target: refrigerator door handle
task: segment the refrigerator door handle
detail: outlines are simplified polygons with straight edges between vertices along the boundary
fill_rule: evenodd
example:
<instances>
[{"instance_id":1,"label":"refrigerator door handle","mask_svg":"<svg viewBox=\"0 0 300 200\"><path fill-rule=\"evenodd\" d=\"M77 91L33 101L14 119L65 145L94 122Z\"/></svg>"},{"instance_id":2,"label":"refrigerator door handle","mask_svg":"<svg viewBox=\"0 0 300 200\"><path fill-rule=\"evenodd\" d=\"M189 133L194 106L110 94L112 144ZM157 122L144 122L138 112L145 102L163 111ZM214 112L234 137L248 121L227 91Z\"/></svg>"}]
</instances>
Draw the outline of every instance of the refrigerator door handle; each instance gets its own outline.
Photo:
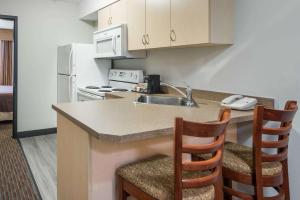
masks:
<instances>
[{"instance_id":1,"label":"refrigerator door handle","mask_svg":"<svg viewBox=\"0 0 300 200\"><path fill-rule=\"evenodd\" d=\"M68 91L70 93L68 94L70 102L72 102L72 76L70 76L69 81L69 86L68 84L69 89Z\"/></svg>"},{"instance_id":2,"label":"refrigerator door handle","mask_svg":"<svg viewBox=\"0 0 300 200\"><path fill-rule=\"evenodd\" d=\"M72 56L73 58L73 48L72 48L69 55L69 67L70 75L73 75L74 72L73 71Z\"/></svg>"},{"instance_id":3,"label":"refrigerator door handle","mask_svg":"<svg viewBox=\"0 0 300 200\"><path fill-rule=\"evenodd\" d=\"M70 76L69 81L69 98L70 102L73 102L75 100L76 90L75 78L77 77L73 76Z\"/></svg>"}]
</instances>

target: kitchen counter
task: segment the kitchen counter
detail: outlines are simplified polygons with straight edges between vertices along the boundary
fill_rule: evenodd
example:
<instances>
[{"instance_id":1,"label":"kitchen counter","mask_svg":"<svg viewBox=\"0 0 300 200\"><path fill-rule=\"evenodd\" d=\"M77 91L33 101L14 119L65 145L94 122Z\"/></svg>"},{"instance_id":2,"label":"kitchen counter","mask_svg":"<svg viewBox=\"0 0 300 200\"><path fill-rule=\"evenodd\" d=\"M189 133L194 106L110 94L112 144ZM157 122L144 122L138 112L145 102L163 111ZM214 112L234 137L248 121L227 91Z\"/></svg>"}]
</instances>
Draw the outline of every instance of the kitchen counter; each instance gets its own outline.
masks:
<instances>
[{"instance_id":1,"label":"kitchen counter","mask_svg":"<svg viewBox=\"0 0 300 200\"><path fill-rule=\"evenodd\" d=\"M174 125L174 121L175 117L183 117L185 120L197 122L208 122L216 120L221 107L219 102L194 98L198 105L198 107L191 108L189 107L147 104L135 103L134 102L140 94L128 92L116 92L109 99L100 101L94 101L78 102L55 105L53 107L56 111L70 120L91 134L96 138L112 142L120 143L146 139L165 135L172 134L172 129ZM238 123L250 121L252 120L253 111L232 111L232 118L231 123Z\"/></svg>"},{"instance_id":2,"label":"kitchen counter","mask_svg":"<svg viewBox=\"0 0 300 200\"><path fill-rule=\"evenodd\" d=\"M194 91L194 98L200 107L193 108L187 107L148 104L134 103L134 102L140 94L128 92L115 92L108 95L106 100L68 103L52 106L57 112L57 167L58 185L57 190L58 199L63 200L80 200L84 199L91 200L101 199L110 200L116 199L115 183L115 171L122 165L157 154L164 154L172 157L174 154L173 147L174 149L173 129L175 117L182 117L186 120L198 122L206 122L215 121L218 117L220 106L219 100L231 94L209 92L205 91ZM240 112L238 111L232 111L232 119L227 129L226 136L226 140L233 141L238 141L238 129L241 128L243 136L247 134L246 130L252 122L253 111ZM185 142L201 144L211 142L211 138L184 138ZM258 102L265 102L272 106L273 101L269 99L262 99Z\"/></svg>"}]
</instances>

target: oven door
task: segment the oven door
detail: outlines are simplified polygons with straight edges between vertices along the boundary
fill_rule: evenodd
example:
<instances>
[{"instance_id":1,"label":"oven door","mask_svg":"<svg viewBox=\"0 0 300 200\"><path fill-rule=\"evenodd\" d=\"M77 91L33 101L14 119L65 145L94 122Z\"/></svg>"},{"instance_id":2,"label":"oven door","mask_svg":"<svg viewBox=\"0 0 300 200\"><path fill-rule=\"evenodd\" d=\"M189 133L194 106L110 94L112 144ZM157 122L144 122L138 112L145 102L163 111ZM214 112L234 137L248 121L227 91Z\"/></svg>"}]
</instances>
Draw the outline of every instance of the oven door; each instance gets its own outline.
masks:
<instances>
[{"instance_id":1,"label":"oven door","mask_svg":"<svg viewBox=\"0 0 300 200\"><path fill-rule=\"evenodd\" d=\"M103 100L104 98L104 97L91 94L92 93L87 93L80 91L78 91L77 94L77 100L80 101L88 101Z\"/></svg>"}]
</instances>

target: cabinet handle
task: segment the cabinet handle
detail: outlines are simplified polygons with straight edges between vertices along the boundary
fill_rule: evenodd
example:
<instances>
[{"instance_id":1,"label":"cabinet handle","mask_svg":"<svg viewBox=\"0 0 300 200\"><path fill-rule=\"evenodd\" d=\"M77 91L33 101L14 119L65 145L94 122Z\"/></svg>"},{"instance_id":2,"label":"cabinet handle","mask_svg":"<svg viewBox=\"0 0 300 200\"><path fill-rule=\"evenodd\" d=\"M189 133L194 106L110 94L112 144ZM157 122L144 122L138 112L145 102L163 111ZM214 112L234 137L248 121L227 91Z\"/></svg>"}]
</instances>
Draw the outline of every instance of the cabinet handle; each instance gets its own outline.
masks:
<instances>
[{"instance_id":1,"label":"cabinet handle","mask_svg":"<svg viewBox=\"0 0 300 200\"><path fill-rule=\"evenodd\" d=\"M112 23L112 17L109 17L108 22L109 25L113 24Z\"/></svg>"},{"instance_id":2,"label":"cabinet handle","mask_svg":"<svg viewBox=\"0 0 300 200\"><path fill-rule=\"evenodd\" d=\"M176 34L174 30L172 28L170 35L171 42L172 41L176 41Z\"/></svg>"},{"instance_id":3,"label":"cabinet handle","mask_svg":"<svg viewBox=\"0 0 300 200\"><path fill-rule=\"evenodd\" d=\"M146 42L145 33L142 38L142 44L145 45L146 45Z\"/></svg>"},{"instance_id":4,"label":"cabinet handle","mask_svg":"<svg viewBox=\"0 0 300 200\"><path fill-rule=\"evenodd\" d=\"M149 46L150 42L149 34L146 34L146 44L148 44Z\"/></svg>"}]
</instances>

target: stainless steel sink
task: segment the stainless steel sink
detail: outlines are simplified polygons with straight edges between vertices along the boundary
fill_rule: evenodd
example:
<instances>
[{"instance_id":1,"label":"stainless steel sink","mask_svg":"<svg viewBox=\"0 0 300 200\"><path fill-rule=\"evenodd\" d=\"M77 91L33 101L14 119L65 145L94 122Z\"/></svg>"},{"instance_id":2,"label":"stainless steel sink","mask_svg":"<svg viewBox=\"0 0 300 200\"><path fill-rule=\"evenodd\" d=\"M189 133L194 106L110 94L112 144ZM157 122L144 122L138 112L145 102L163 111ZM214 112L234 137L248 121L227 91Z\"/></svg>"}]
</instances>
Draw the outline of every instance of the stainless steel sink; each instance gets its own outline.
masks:
<instances>
[{"instance_id":1,"label":"stainless steel sink","mask_svg":"<svg viewBox=\"0 0 300 200\"><path fill-rule=\"evenodd\" d=\"M162 96L152 95L141 95L136 101L136 103L153 104L171 105L178 106L188 106L187 103L187 98L181 97ZM194 104L191 106L188 107L197 107L197 105L195 101Z\"/></svg>"}]
</instances>

